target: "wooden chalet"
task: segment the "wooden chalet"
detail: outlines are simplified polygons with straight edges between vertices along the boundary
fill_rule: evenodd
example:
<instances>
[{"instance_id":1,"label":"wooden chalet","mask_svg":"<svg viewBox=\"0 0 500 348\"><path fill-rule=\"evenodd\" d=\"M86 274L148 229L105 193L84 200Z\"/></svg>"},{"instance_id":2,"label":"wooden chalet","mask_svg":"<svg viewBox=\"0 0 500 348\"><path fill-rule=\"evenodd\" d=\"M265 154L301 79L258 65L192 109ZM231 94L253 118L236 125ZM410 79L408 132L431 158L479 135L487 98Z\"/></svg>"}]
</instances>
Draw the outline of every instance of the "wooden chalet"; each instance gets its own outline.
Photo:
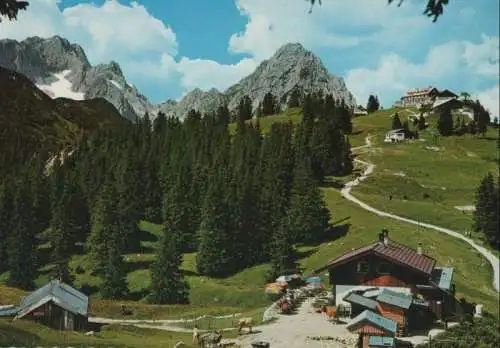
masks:
<instances>
[{"instance_id":1,"label":"wooden chalet","mask_svg":"<svg viewBox=\"0 0 500 348\"><path fill-rule=\"evenodd\" d=\"M380 342L389 341L393 344L385 347L394 347L394 339L398 325L394 321L369 310L365 310L349 322L346 327L350 332L359 334L362 348L376 347L378 346L373 344L378 340ZM370 345L370 339L372 340L372 345ZM377 337L378 339L371 338L372 337Z\"/></svg>"},{"instance_id":2,"label":"wooden chalet","mask_svg":"<svg viewBox=\"0 0 500 348\"><path fill-rule=\"evenodd\" d=\"M63 330L85 330L88 323L88 309L89 301L87 296L68 285L57 280L52 280L47 284L27 296L22 298L20 305L16 308L16 314L14 319L26 319L35 321L56 329Z\"/></svg>"},{"instance_id":3,"label":"wooden chalet","mask_svg":"<svg viewBox=\"0 0 500 348\"><path fill-rule=\"evenodd\" d=\"M350 305L355 314L359 313L362 307L374 311L374 302L370 301L370 297L377 302L377 312L387 316L393 318L405 328L407 323L409 306L413 304L418 312L426 312L430 320L440 320L446 316L454 313L454 294L455 290L452 281L453 268L436 268L436 260L424 254L421 247L415 250L389 239L387 230L383 230L377 241L342 255L333 260L327 265L314 271L318 273L327 269L336 305ZM362 295L367 298L361 300L355 296L348 297L350 293L367 291L367 293ZM357 304L352 307L353 301ZM373 294L368 294L369 289ZM384 288L390 290L384 292Z\"/></svg>"}]
</instances>

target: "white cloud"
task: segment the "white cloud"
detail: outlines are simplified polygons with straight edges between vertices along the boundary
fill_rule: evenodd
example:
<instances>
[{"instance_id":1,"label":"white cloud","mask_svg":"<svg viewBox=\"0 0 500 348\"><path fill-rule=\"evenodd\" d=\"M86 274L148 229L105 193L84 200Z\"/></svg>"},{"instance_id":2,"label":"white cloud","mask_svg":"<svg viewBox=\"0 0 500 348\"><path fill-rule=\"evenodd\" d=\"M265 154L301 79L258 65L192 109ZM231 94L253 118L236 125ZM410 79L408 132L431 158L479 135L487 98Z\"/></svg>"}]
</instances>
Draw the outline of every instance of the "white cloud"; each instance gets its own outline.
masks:
<instances>
[{"instance_id":1,"label":"white cloud","mask_svg":"<svg viewBox=\"0 0 500 348\"><path fill-rule=\"evenodd\" d=\"M381 57L377 67L372 69L366 68L360 68L349 70L346 77L347 86L361 103L365 101L371 93L378 94L381 99L387 103L393 101L387 98L396 98L407 89L432 85L442 88L451 88L443 84L452 83L459 86L463 90L470 90L478 77L495 78L498 82L499 62L491 57L498 57L498 37L489 37L483 34L481 43L477 44L471 42L455 41L431 48L424 62L419 63L411 62L397 54L388 54Z\"/></svg>"},{"instance_id":2,"label":"white cloud","mask_svg":"<svg viewBox=\"0 0 500 348\"><path fill-rule=\"evenodd\" d=\"M491 120L495 117L500 117L500 87L497 83L497 85L489 89L483 91L475 92L472 96L478 99L481 103L490 113Z\"/></svg>"},{"instance_id":3,"label":"white cloud","mask_svg":"<svg viewBox=\"0 0 500 348\"><path fill-rule=\"evenodd\" d=\"M257 63L251 59L244 59L235 64L224 65L211 60L183 58L176 58L178 45L173 29L151 15L145 7L134 1L127 5L111 0L106 1L101 5L90 3L82 3L61 11L58 6L60 0L32 0L28 9L20 13L17 21L5 21L1 23L0 39L5 38L21 40L31 36L49 37L57 34L82 46L92 64L96 64L114 60L119 62L126 76L132 80L147 78L169 83L179 78L185 90L197 87L204 89L216 88L225 89L252 71Z\"/></svg>"},{"instance_id":4,"label":"white cloud","mask_svg":"<svg viewBox=\"0 0 500 348\"><path fill-rule=\"evenodd\" d=\"M478 44L467 42L464 43L464 56L467 62L468 67L474 70L478 74L498 78L499 74L500 44L499 37L492 36L490 37L484 34L481 35L482 42Z\"/></svg>"},{"instance_id":5,"label":"white cloud","mask_svg":"<svg viewBox=\"0 0 500 348\"><path fill-rule=\"evenodd\" d=\"M254 60L246 58L235 64L227 65L220 64L213 60L191 59L183 57L177 65L177 69L182 75L182 85L189 90L197 87L203 90L207 90L211 88L216 88L222 91L250 73L256 68L257 64Z\"/></svg>"},{"instance_id":6,"label":"white cloud","mask_svg":"<svg viewBox=\"0 0 500 348\"><path fill-rule=\"evenodd\" d=\"M286 42L299 42L312 49L320 47L339 47L343 48L352 47L368 42L384 45L409 44L413 35L421 35L430 24L429 20L420 15L421 8L411 2L406 2L400 9L396 6L387 6L387 1L363 0L337 1L325 1L321 7L316 7L311 14L307 13L309 4L304 1L276 0L238 0L237 4L241 13L250 19L243 32L232 34L229 44L230 52L248 54L260 60L268 58L278 48Z\"/></svg>"},{"instance_id":7,"label":"white cloud","mask_svg":"<svg viewBox=\"0 0 500 348\"><path fill-rule=\"evenodd\" d=\"M90 60L94 63L113 60L126 60L145 54L166 52L170 54L175 54L177 50L177 43L175 33L163 23L149 14L146 8L136 2L132 2L128 5L123 5L116 1L108 0L100 6L90 3L79 4L61 11L58 6L60 0L37 0L31 1L27 11L20 12L18 21L6 21L2 23L0 38L8 38L21 40L31 36L49 37L57 34L81 45L85 50Z\"/></svg>"}]
</instances>

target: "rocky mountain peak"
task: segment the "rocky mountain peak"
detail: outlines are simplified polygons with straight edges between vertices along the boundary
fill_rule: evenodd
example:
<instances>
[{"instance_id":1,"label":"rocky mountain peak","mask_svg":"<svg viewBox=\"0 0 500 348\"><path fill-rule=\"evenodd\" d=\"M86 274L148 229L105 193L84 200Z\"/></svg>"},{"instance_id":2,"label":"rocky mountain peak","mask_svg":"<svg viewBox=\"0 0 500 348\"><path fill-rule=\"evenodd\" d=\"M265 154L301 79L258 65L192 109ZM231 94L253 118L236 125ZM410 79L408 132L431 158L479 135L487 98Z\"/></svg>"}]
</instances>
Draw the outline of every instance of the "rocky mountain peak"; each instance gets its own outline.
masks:
<instances>
[{"instance_id":1,"label":"rocky mountain peak","mask_svg":"<svg viewBox=\"0 0 500 348\"><path fill-rule=\"evenodd\" d=\"M226 104L231 111L236 110L241 99L246 95L252 98L254 110L261 104L266 94L270 92L279 100L282 109L286 108L288 99L291 93L296 89L304 93L310 93L320 91L326 94L331 94L337 99L342 99L350 106L355 107L355 99L348 90L343 79L330 74L323 64L320 58L299 43L287 43L278 49L269 59L262 61L253 73L242 79L222 93L214 88L204 92L198 88L186 94L180 102L174 105L165 103L160 106L160 110L168 114L172 114L182 118L192 109L205 113L213 112L222 104Z\"/></svg>"},{"instance_id":2,"label":"rocky mountain peak","mask_svg":"<svg viewBox=\"0 0 500 348\"><path fill-rule=\"evenodd\" d=\"M82 47L59 36L54 36L47 38L31 37L20 42L13 40L0 40L0 66L20 73L25 75L41 89L53 98L62 97L73 99L89 99L102 97L114 105L119 112L127 119L134 120L153 109L152 105L134 88L128 85L119 64L115 61L94 66L90 64Z\"/></svg>"}]
</instances>

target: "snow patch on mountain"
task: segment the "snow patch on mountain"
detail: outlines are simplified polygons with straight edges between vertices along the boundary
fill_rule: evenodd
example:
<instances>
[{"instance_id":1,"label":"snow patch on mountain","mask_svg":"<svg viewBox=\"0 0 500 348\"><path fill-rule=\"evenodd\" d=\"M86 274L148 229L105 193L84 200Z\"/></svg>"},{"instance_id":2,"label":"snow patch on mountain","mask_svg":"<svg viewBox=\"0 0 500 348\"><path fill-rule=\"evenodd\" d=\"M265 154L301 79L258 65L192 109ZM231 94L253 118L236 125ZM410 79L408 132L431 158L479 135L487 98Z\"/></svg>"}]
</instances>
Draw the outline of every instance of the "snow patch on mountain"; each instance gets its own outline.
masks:
<instances>
[{"instance_id":1,"label":"snow patch on mountain","mask_svg":"<svg viewBox=\"0 0 500 348\"><path fill-rule=\"evenodd\" d=\"M64 98L76 100L84 100L85 96L85 93L73 91L73 85L67 78L68 75L71 74L71 70L65 70L61 72L52 75L57 79L50 84L42 85L37 85L37 87L52 98Z\"/></svg>"},{"instance_id":2,"label":"snow patch on mountain","mask_svg":"<svg viewBox=\"0 0 500 348\"><path fill-rule=\"evenodd\" d=\"M122 90L124 89L123 86L122 86L117 82L113 80L109 79L108 80L109 82L119 89Z\"/></svg>"}]
</instances>

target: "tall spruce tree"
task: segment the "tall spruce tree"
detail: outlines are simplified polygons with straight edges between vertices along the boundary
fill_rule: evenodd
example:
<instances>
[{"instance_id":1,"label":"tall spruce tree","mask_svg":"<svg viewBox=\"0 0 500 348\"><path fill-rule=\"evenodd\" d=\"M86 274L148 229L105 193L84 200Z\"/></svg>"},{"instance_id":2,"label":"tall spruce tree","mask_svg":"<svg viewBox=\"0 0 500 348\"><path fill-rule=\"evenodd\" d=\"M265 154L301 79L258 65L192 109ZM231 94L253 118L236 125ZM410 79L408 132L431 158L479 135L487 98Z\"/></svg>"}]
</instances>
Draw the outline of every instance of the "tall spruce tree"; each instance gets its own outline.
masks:
<instances>
[{"instance_id":1,"label":"tall spruce tree","mask_svg":"<svg viewBox=\"0 0 500 348\"><path fill-rule=\"evenodd\" d=\"M29 180L25 173L23 178L18 180L15 184L12 215L11 218L8 245L9 277L7 281L9 285L28 290L33 288L36 271L37 256L36 254L37 248L35 232L35 219L33 215L33 200L29 184Z\"/></svg>"},{"instance_id":2,"label":"tall spruce tree","mask_svg":"<svg viewBox=\"0 0 500 348\"><path fill-rule=\"evenodd\" d=\"M293 177L294 155L294 151L292 139L293 135L293 127L291 123L287 124L281 124L277 123L272 125L271 129L267 137L264 139L260 158L260 162L258 170L260 174L260 183L261 183L258 208L261 213L259 217L260 223L260 235L265 238L262 248L262 255L267 258L270 254L270 245L274 231L276 231L287 211L290 203L290 193Z\"/></svg>"},{"instance_id":3,"label":"tall spruce tree","mask_svg":"<svg viewBox=\"0 0 500 348\"><path fill-rule=\"evenodd\" d=\"M50 226L50 239L52 246L52 259L56 265L56 276L64 277L63 281L69 282L67 269L67 264L70 257L74 251L74 245L77 231L72 224L71 217L71 196L70 183L66 181L64 184L63 193L54 208Z\"/></svg>"},{"instance_id":4,"label":"tall spruce tree","mask_svg":"<svg viewBox=\"0 0 500 348\"><path fill-rule=\"evenodd\" d=\"M5 181L0 185L0 260L3 260L0 263L0 273L2 273L8 269L8 258L7 254L8 248L8 243L12 230L11 223L12 209L12 205L11 188L9 188L7 184L9 182Z\"/></svg>"},{"instance_id":5,"label":"tall spruce tree","mask_svg":"<svg viewBox=\"0 0 500 348\"><path fill-rule=\"evenodd\" d=\"M418 129L419 130L424 130L426 128L426 124L425 117L422 115L420 115L418 119L418 125L417 123Z\"/></svg>"},{"instance_id":6,"label":"tall spruce tree","mask_svg":"<svg viewBox=\"0 0 500 348\"><path fill-rule=\"evenodd\" d=\"M107 236L108 240L107 245L108 245L107 260L104 270L104 275L102 284L100 290L101 296L106 299L123 299L128 293L128 288L124 262L122 254L123 244L121 240L122 236L118 228L114 228L110 235Z\"/></svg>"},{"instance_id":7,"label":"tall spruce tree","mask_svg":"<svg viewBox=\"0 0 500 348\"><path fill-rule=\"evenodd\" d=\"M379 110L380 105L377 97L373 95L370 95L367 103L366 109L368 113L372 113Z\"/></svg>"},{"instance_id":8,"label":"tall spruce tree","mask_svg":"<svg viewBox=\"0 0 500 348\"><path fill-rule=\"evenodd\" d=\"M347 175L352 173L354 166L354 161L350 143L348 135L344 137L344 142L342 148L342 153L343 157L342 164L343 175Z\"/></svg>"},{"instance_id":9,"label":"tall spruce tree","mask_svg":"<svg viewBox=\"0 0 500 348\"><path fill-rule=\"evenodd\" d=\"M319 242L324 236L325 230L328 226L330 215L329 211L326 207L320 190L317 182L314 178L311 168L310 159L307 157L302 157L296 165L294 173L294 178L291 196L290 208L288 212L289 222L289 226L294 242L309 243Z\"/></svg>"},{"instance_id":10,"label":"tall spruce tree","mask_svg":"<svg viewBox=\"0 0 500 348\"><path fill-rule=\"evenodd\" d=\"M251 98L247 95L245 95L240 101L238 109L238 117L242 119L244 121L249 120L252 118L253 112L252 102Z\"/></svg>"},{"instance_id":11,"label":"tall spruce tree","mask_svg":"<svg viewBox=\"0 0 500 348\"><path fill-rule=\"evenodd\" d=\"M276 102L275 97L271 92L267 92L264 96L262 104L262 116L268 116L274 114L276 109Z\"/></svg>"},{"instance_id":12,"label":"tall spruce tree","mask_svg":"<svg viewBox=\"0 0 500 348\"><path fill-rule=\"evenodd\" d=\"M301 104L301 96L300 92L298 88L294 88L290 94L288 101L288 108L292 108L299 107Z\"/></svg>"},{"instance_id":13,"label":"tall spruce tree","mask_svg":"<svg viewBox=\"0 0 500 348\"><path fill-rule=\"evenodd\" d=\"M149 301L156 304L185 304L189 303L189 284L184 279L180 268L183 261L183 255L181 251L181 247L179 236L182 232L179 228L178 222L172 221L171 225L165 227L164 234L161 240L156 260L153 264L151 271L151 290L149 296Z\"/></svg>"},{"instance_id":14,"label":"tall spruce tree","mask_svg":"<svg viewBox=\"0 0 500 348\"><path fill-rule=\"evenodd\" d=\"M398 113L395 113L392 118L392 130L399 129L403 128L403 126Z\"/></svg>"},{"instance_id":15,"label":"tall spruce tree","mask_svg":"<svg viewBox=\"0 0 500 348\"><path fill-rule=\"evenodd\" d=\"M105 269L109 259L109 241L111 236L115 237L117 231L121 234L116 205L116 192L114 184L114 176L110 173L108 173L96 203L91 214L91 232L86 243L86 247L91 260L93 260L92 264L94 273L102 273Z\"/></svg>"},{"instance_id":16,"label":"tall spruce tree","mask_svg":"<svg viewBox=\"0 0 500 348\"><path fill-rule=\"evenodd\" d=\"M223 277L232 274L235 269L234 256L231 243L232 239L230 228L230 210L227 203L228 169L226 164L216 162L212 170L211 178L204 199L200 223L198 252L196 258L197 269L200 274L215 277Z\"/></svg>"},{"instance_id":17,"label":"tall spruce tree","mask_svg":"<svg viewBox=\"0 0 500 348\"><path fill-rule=\"evenodd\" d=\"M353 129L352 120L352 112L346 104L344 100L342 100L339 106L339 122L341 126L342 131L346 134L351 134Z\"/></svg>"},{"instance_id":18,"label":"tall spruce tree","mask_svg":"<svg viewBox=\"0 0 500 348\"><path fill-rule=\"evenodd\" d=\"M476 199L474 217L474 230L483 233L486 239L493 246L498 247L500 239L499 232L499 225L500 221L499 216L499 191L498 184L495 183L492 173L488 173L482 180L476 192Z\"/></svg>"},{"instance_id":19,"label":"tall spruce tree","mask_svg":"<svg viewBox=\"0 0 500 348\"><path fill-rule=\"evenodd\" d=\"M276 231L273 236L271 246L271 269L267 276L269 281L273 281L284 272L288 272L295 269L297 265L296 262L297 252L293 243L293 238L290 234L291 228L291 224L288 217L284 217L280 223Z\"/></svg>"},{"instance_id":20,"label":"tall spruce tree","mask_svg":"<svg viewBox=\"0 0 500 348\"><path fill-rule=\"evenodd\" d=\"M445 136L449 136L453 134L453 117L451 111L451 110L452 109L444 107L440 112L439 117L437 124L437 128L440 135Z\"/></svg>"}]
</instances>

